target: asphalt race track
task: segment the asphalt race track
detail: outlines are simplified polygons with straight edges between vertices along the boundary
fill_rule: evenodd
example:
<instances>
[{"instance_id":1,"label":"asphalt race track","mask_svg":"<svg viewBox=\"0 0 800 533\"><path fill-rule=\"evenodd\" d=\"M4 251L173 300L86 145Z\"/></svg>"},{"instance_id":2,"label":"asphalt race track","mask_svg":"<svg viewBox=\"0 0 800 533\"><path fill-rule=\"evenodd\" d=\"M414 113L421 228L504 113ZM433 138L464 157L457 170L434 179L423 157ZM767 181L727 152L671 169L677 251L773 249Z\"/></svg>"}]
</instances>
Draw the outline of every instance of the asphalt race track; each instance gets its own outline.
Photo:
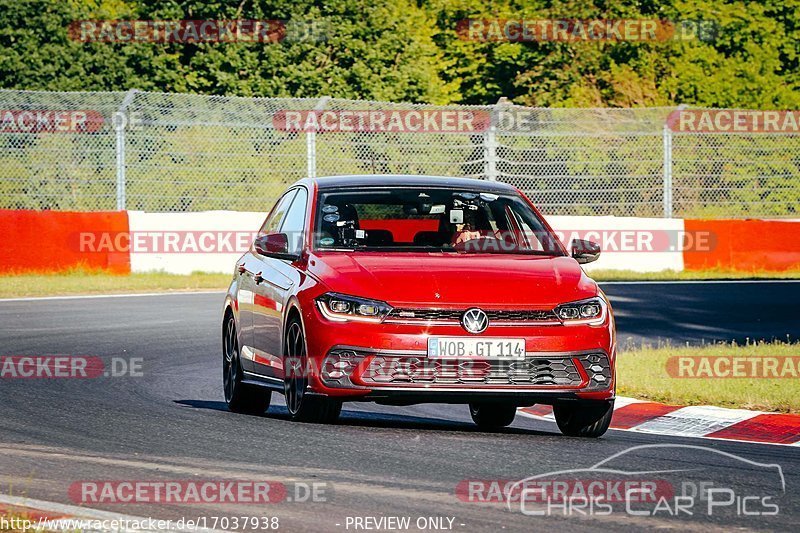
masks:
<instances>
[{"instance_id":1,"label":"asphalt race track","mask_svg":"<svg viewBox=\"0 0 800 533\"><path fill-rule=\"evenodd\" d=\"M143 376L92 379L0 380L0 492L74 505L67 492L71 484L85 480L145 480L236 479L325 484L326 502L284 502L261 506L242 504L100 504L93 507L141 517L278 516L281 531L355 531L346 517L410 516L413 524L418 517L454 517L453 531L526 531L562 528L572 531L629 530L666 527L693 530L722 530L734 526L749 530L790 530L800 521L800 448L647 435L612 430L599 441L563 438L553 423L518 416L512 428L492 434L476 431L464 406L425 405L403 408L347 403L337 426L290 423L279 396L263 418L228 413L221 390L220 321L221 293L151 296L0 301L0 355L70 354L143 359ZM737 513L645 516L612 515L567 518L557 512L545 517L507 511L502 505L465 502L456 497L456 486L463 480L513 480L570 468L584 468L638 445L667 443L700 446L729 453L753 462L781 465L786 485L777 516L741 516ZM674 342L799 336L800 326L796 305L800 298L800 282L760 282L756 283L604 284L617 314L621 342ZM724 460L722 456L675 447L633 450L624 459L626 470L641 471L669 468L691 471L686 476L709 476L758 491L770 484L754 464Z\"/></svg>"},{"instance_id":2,"label":"asphalt race track","mask_svg":"<svg viewBox=\"0 0 800 533\"><path fill-rule=\"evenodd\" d=\"M800 315L796 307L800 291L799 281L743 281L731 282L717 281L666 283L662 282L620 283L604 283L600 285L611 300L617 322L619 341L625 343L660 345L666 342L677 344L717 341L733 341L785 339L787 335L796 340L800 335Z\"/></svg>"}]
</instances>

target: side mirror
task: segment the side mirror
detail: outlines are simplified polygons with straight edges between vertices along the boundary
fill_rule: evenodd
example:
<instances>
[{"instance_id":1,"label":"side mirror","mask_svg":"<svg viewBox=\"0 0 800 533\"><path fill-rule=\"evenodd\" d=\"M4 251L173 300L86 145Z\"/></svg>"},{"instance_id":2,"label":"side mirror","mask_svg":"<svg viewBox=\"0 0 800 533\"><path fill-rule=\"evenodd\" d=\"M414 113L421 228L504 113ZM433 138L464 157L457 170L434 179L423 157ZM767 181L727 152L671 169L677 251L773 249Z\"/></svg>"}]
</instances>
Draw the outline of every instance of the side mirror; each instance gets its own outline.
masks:
<instances>
[{"instance_id":1,"label":"side mirror","mask_svg":"<svg viewBox=\"0 0 800 533\"><path fill-rule=\"evenodd\" d=\"M583 264L589 263L595 261L599 258L601 251L601 247L596 243L588 240L578 239L574 239L571 244L571 255L578 263Z\"/></svg>"},{"instance_id":2,"label":"side mirror","mask_svg":"<svg viewBox=\"0 0 800 533\"><path fill-rule=\"evenodd\" d=\"M273 233L264 235L257 237L254 242L254 248L257 253L263 256L284 259L295 260L298 256L295 254L290 254L288 250L288 236L283 233Z\"/></svg>"}]
</instances>

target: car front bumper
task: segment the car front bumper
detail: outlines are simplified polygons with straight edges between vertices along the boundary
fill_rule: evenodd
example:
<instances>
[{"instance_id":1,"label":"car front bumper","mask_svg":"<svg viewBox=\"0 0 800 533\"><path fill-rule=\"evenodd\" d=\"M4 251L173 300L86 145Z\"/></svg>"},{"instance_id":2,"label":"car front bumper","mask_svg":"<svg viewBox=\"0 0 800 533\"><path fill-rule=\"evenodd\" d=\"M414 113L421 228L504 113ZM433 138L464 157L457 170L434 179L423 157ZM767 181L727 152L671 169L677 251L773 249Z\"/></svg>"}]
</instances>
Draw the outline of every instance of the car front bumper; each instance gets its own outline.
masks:
<instances>
[{"instance_id":1,"label":"car front bumper","mask_svg":"<svg viewBox=\"0 0 800 533\"><path fill-rule=\"evenodd\" d=\"M608 400L614 398L615 380L615 351L613 318L610 314L604 323L596 326L578 325L491 326L479 336L499 338L525 338L525 361L428 359L427 354L428 337L474 337L457 325L336 322L328 321L315 310L305 317L309 360L315 371L308 382L314 392L349 400L375 401L388 404L498 402L512 402L521 406L542 403L550 404L572 400Z\"/></svg>"}]
</instances>

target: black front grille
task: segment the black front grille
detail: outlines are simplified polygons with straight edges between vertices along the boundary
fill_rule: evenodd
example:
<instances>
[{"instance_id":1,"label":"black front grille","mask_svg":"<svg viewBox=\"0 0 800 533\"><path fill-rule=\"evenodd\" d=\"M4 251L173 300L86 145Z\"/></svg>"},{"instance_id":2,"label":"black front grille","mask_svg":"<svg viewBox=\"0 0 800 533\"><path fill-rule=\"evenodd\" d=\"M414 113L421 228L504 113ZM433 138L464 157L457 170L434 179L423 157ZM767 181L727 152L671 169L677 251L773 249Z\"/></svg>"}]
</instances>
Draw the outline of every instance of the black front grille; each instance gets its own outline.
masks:
<instances>
[{"instance_id":1,"label":"black front grille","mask_svg":"<svg viewBox=\"0 0 800 533\"><path fill-rule=\"evenodd\" d=\"M552 310L530 310L526 311L485 311L490 320L505 321L539 321L556 320L556 316Z\"/></svg>"},{"instance_id":2,"label":"black front grille","mask_svg":"<svg viewBox=\"0 0 800 533\"><path fill-rule=\"evenodd\" d=\"M462 316L466 310L436 309L423 309L395 308L389 313L388 318L402 320L441 321L460 321ZM513 322L517 321L522 322L553 321L558 319L552 310L484 310L490 321Z\"/></svg>"},{"instance_id":3,"label":"black front grille","mask_svg":"<svg viewBox=\"0 0 800 533\"><path fill-rule=\"evenodd\" d=\"M389 318L421 320L448 320L457 321L461 319L463 311L455 310L420 309L410 309L394 308L388 315Z\"/></svg>"},{"instance_id":4,"label":"black front grille","mask_svg":"<svg viewBox=\"0 0 800 533\"><path fill-rule=\"evenodd\" d=\"M434 387L438 385L458 385L484 387L503 385L568 387L580 386L583 373L588 379L585 389L605 390L611 382L611 368L609 360L605 353L590 353L571 355L528 354L524 360L452 359L428 359L424 354L410 355L371 352L360 349L333 349L327 356L322 368L322 377L328 386L339 387L351 387L354 373L367 386L385 386L424 385ZM365 358L371 359L365 364ZM581 370L575 365L580 364Z\"/></svg>"},{"instance_id":5,"label":"black front grille","mask_svg":"<svg viewBox=\"0 0 800 533\"><path fill-rule=\"evenodd\" d=\"M551 357L529 356L524 360L514 361L492 360L481 360L429 359L423 356L402 356L378 355L373 358L363 372L361 379L366 383L378 385L425 384L436 385L504 385L561 386L579 386L582 382L581 374L575 364L574 359L579 360L583 368L590 377L588 388L607 386L610 375L608 362L604 354L592 354L575 357ZM596 375L602 375L598 379L594 379Z\"/></svg>"}]
</instances>

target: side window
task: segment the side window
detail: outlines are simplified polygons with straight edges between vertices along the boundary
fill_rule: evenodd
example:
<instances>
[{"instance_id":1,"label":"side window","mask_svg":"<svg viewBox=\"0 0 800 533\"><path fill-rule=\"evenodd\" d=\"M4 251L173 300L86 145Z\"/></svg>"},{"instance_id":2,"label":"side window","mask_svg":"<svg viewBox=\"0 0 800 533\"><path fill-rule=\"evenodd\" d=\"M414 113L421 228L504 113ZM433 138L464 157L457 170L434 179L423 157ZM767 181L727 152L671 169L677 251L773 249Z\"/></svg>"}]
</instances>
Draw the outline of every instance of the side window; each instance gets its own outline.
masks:
<instances>
[{"instance_id":1,"label":"side window","mask_svg":"<svg viewBox=\"0 0 800 533\"><path fill-rule=\"evenodd\" d=\"M289 248L289 253L298 253L302 250L307 206L307 192L301 188L298 191L293 202L286 215L280 231L288 236Z\"/></svg>"},{"instance_id":2,"label":"side window","mask_svg":"<svg viewBox=\"0 0 800 533\"><path fill-rule=\"evenodd\" d=\"M509 205L506 209L510 229L513 228L512 232L516 237L517 245L522 249L528 250L543 251L544 249L538 237L535 229L530 226L527 220L523 219L515 209Z\"/></svg>"},{"instance_id":3,"label":"side window","mask_svg":"<svg viewBox=\"0 0 800 533\"><path fill-rule=\"evenodd\" d=\"M558 254L561 251L558 245L544 228L538 220L522 216L513 206L507 207L512 224L516 227L519 234L518 245L524 249Z\"/></svg>"},{"instance_id":4,"label":"side window","mask_svg":"<svg viewBox=\"0 0 800 533\"><path fill-rule=\"evenodd\" d=\"M296 193L296 190L292 190L285 194L276 204L272 211L263 224L259 232L259 236L270 233L274 233L278 232L287 211Z\"/></svg>"}]
</instances>

